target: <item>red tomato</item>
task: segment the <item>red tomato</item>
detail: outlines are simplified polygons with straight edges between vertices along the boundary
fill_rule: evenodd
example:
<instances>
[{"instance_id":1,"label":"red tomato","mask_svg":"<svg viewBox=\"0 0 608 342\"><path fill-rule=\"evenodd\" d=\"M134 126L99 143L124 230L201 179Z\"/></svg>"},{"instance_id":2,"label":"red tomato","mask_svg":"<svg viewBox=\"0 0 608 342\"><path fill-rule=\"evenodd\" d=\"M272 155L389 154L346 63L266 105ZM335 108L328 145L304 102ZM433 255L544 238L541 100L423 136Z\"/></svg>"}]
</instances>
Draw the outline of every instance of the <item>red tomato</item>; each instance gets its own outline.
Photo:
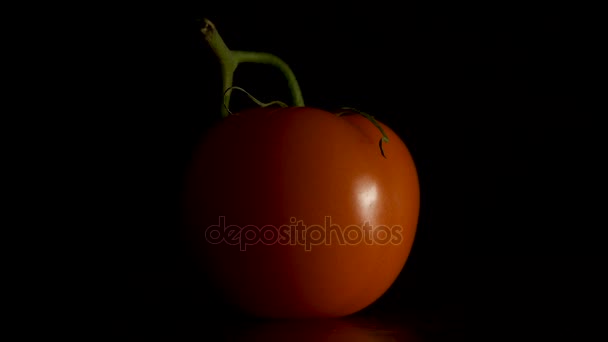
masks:
<instances>
[{"instance_id":1,"label":"red tomato","mask_svg":"<svg viewBox=\"0 0 608 342\"><path fill-rule=\"evenodd\" d=\"M379 143L381 132L366 118L359 115L338 116L323 110L305 107L251 109L228 117L210 131L196 152L187 182L185 207L188 226L209 274L228 299L246 313L263 317L335 317L347 315L363 309L382 295L398 276L409 255L415 234L419 210L419 186L415 166L407 147L391 129L380 123L390 140L382 145L386 158L381 154Z\"/></svg>"}]
</instances>

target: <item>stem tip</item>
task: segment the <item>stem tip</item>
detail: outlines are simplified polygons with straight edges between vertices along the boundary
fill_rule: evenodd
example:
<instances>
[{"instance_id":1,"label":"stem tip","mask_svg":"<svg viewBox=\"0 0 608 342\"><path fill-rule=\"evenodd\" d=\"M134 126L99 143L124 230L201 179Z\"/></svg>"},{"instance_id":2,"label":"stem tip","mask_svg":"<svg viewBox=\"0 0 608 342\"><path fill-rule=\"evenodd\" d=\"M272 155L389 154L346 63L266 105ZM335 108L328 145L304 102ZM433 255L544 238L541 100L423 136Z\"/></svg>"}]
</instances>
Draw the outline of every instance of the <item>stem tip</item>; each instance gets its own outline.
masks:
<instances>
[{"instance_id":1,"label":"stem tip","mask_svg":"<svg viewBox=\"0 0 608 342\"><path fill-rule=\"evenodd\" d=\"M212 36L214 31L216 30L215 26L209 19L205 18L203 20L204 25L201 31L207 40L208 39Z\"/></svg>"}]
</instances>

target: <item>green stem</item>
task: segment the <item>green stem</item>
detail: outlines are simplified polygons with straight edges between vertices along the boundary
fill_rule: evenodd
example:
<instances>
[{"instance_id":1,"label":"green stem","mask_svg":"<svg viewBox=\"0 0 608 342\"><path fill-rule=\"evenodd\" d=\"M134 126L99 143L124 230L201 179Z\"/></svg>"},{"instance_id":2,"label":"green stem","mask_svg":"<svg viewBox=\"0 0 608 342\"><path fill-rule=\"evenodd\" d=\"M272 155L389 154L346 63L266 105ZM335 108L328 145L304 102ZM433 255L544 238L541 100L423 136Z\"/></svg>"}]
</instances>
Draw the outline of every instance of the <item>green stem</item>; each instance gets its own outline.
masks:
<instances>
[{"instance_id":1,"label":"green stem","mask_svg":"<svg viewBox=\"0 0 608 342\"><path fill-rule=\"evenodd\" d=\"M204 19L205 24L201 31L203 34L207 43L218 58L221 66L223 86L223 93L225 94L224 103L226 104L230 102L230 93L226 91L232 87L235 70L240 63L255 63L272 65L278 68L283 74L286 77L294 106L303 107L304 103L300 88L294 74L288 65L277 56L267 53L243 51L232 51L228 48L219 34L214 24L207 19ZM226 105L222 107L222 117L230 115Z\"/></svg>"}]
</instances>

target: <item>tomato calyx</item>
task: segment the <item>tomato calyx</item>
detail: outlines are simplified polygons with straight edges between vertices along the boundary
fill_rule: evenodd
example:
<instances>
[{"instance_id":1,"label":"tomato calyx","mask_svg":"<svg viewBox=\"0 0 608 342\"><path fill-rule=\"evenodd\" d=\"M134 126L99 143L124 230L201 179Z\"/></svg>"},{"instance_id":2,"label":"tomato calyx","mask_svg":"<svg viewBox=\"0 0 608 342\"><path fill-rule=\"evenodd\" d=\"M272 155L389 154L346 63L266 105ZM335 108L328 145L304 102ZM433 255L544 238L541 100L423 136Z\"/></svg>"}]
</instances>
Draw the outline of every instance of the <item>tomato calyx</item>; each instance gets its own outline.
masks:
<instances>
[{"instance_id":1,"label":"tomato calyx","mask_svg":"<svg viewBox=\"0 0 608 342\"><path fill-rule=\"evenodd\" d=\"M256 98L251 94L242 88L235 86L230 86L224 93L224 98L226 99L228 94L233 90L238 90L246 94L249 98L251 100L256 104L262 108L269 107L273 105L277 105L283 108L289 107L288 105L281 101L276 100L271 102L265 103L261 101ZM224 108L229 115L237 115L230 111L228 101L224 100Z\"/></svg>"},{"instance_id":2,"label":"tomato calyx","mask_svg":"<svg viewBox=\"0 0 608 342\"><path fill-rule=\"evenodd\" d=\"M352 107L341 107L340 110L333 114L339 117L346 115L352 115L357 114L362 116L369 120L374 126L378 128L382 135L382 137L379 141L379 147L382 156L386 159L383 147L383 142L389 143L389 139L385 131L372 115ZM230 86L224 93L225 100L227 96L232 90L238 90L246 94L250 100L251 100L261 108L271 107L269 106L277 105L282 108L290 107L283 102L277 100L265 103L259 100L243 88L235 86ZM238 113L233 113L229 108L228 101L224 100L224 108L229 115L238 115Z\"/></svg>"},{"instance_id":3,"label":"tomato calyx","mask_svg":"<svg viewBox=\"0 0 608 342\"><path fill-rule=\"evenodd\" d=\"M384 130L381 126L376 120L373 116L367 113L351 107L342 107L340 111L334 114L337 116L357 114L362 115L378 128L382 135L382 137L379 141L379 147L382 155L386 160L386 156L383 149L383 142L389 143L389 139Z\"/></svg>"}]
</instances>

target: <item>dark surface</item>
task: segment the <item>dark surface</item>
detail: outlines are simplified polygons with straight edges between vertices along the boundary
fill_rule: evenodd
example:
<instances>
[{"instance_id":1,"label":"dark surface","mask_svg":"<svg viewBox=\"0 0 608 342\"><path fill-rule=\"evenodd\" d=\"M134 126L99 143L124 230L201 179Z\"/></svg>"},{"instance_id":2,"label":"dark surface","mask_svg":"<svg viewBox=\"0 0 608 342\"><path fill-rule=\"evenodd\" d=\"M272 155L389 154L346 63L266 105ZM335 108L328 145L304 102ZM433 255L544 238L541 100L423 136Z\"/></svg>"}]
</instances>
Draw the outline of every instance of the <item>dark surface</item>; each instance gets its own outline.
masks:
<instances>
[{"instance_id":1,"label":"dark surface","mask_svg":"<svg viewBox=\"0 0 608 342\"><path fill-rule=\"evenodd\" d=\"M555 216L566 185L559 180L568 172L561 156L575 154L564 140L562 115L572 105L568 85L567 46L574 39L568 27L571 18L561 9L525 10L485 8L408 8L407 12L389 8L376 9L349 7L348 11L304 9L279 15L264 8L236 13L200 6L183 8L146 8L116 20L117 35L111 39L112 50L99 49L106 62L100 67L103 78L111 82L100 104L109 127L105 140L103 190L109 197L110 276L109 281L116 328L137 334L163 333L196 338L222 334L228 337L248 336L244 341L269 331L294 333L284 340L297 340L297 331L322 334L335 330L360 336L388 329L405 341L410 333L423 339L452 341L505 322L512 328L539 321L539 310L550 311L559 305L545 292L564 263L552 239L564 232ZM195 142L219 114L221 88L218 65L203 43L197 20L206 16L214 22L231 49L269 51L285 59L298 77L307 105L324 108L351 106L367 111L394 129L409 147L419 170L422 195L420 221L413 251L400 277L386 295L360 314L345 321L318 323L256 323L227 315L227 311L185 253L178 235L178 198L184 169ZM288 102L282 80L272 69L240 68L237 83L265 101L278 97Z\"/></svg>"}]
</instances>

